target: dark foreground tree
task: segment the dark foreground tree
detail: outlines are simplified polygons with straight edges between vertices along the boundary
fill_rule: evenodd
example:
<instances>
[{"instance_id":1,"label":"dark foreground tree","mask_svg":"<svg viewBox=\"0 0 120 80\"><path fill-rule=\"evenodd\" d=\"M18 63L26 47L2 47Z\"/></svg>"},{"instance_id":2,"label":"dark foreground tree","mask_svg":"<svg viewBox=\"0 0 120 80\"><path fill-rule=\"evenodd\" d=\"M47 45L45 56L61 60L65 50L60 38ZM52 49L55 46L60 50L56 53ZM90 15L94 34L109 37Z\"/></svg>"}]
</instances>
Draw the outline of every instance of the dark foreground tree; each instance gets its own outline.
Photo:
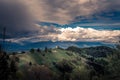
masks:
<instances>
[{"instance_id":1,"label":"dark foreground tree","mask_svg":"<svg viewBox=\"0 0 120 80\"><path fill-rule=\"evenodd\" d=\"M16 80L17 79L16 75L17 69L16 63L13 59L10 64L10 66L11 76L12 80Z\"/></svg>"},{"instance_id":2,"label":"dark foreground tree","mask_svg":"<svg viewBox=\"0 0 120 80\"><path fill-rule=\"evenodd\" d=\"M9 74L9 68L7 56L6 52L0 52L0 79L3 80L8 80Z\"/></svg>"}]
</instances>

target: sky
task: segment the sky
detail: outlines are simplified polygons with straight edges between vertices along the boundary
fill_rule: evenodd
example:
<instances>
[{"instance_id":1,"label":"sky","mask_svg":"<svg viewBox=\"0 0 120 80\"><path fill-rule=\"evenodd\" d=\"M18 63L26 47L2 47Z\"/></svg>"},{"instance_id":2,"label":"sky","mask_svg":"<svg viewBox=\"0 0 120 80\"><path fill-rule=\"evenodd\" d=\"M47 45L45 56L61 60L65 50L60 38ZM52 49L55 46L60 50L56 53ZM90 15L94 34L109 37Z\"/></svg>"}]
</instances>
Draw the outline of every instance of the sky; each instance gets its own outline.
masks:
<instances>
[{"instance_id":1,"label":"sky","mask_svg":"<svg viewBox=\"0 0 120 80\"><path fill-rule=\"evenodd\" d=\"M120 39L120 1L118 0L0 0L0 39L2 39L2 32L4 27L6 27L6 40L18 43L22 43L23 41L30 42L49 41L93 41L112 42L118 42Z\"/></svg>"}]
</instances>

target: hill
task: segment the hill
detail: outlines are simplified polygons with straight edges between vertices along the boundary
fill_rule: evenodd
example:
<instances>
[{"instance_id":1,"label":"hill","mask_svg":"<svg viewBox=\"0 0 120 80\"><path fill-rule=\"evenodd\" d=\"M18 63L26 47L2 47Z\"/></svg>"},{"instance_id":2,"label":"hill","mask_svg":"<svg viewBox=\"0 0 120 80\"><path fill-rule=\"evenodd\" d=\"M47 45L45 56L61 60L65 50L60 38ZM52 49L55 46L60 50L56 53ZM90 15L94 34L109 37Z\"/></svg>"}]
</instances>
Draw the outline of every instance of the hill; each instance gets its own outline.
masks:
<instances>
[{"instance_id":1,"label":"hill","mask_svg":"<svg viewBox=\"0 0 120 80\"><path fill-rule=\"evenodd\" d=\"M72 46L70 47L68 47L67 50L79 53L80 54L85 54L89 55L93 57L105 57L110 54L111 54L115 51L117 51L113 48L112 48L104 46L91 47L85 48L80 48Z\"/></svg>"},{"instance_id":2,"label":"hill","mask_svg":"<svg viewBox=\"0 0 120 80\"><path fill-rule=\"evenodd\" d=\"M72 46L67 49L63 49L59 47L55 48L49 48L45 47L45 49L32 49L29 51L22 53L14 53L9 55L10 58L8 62L13 61L15 61L14 67L16 71L14 74L13 78L21 80L109 80L118 80L120 77L120 75L118 74L120 70L119 68L120 54L119 49L114 49L109 47L101 46L97 47L81 48L80 48Z\"/></svg>"}]
</instances>

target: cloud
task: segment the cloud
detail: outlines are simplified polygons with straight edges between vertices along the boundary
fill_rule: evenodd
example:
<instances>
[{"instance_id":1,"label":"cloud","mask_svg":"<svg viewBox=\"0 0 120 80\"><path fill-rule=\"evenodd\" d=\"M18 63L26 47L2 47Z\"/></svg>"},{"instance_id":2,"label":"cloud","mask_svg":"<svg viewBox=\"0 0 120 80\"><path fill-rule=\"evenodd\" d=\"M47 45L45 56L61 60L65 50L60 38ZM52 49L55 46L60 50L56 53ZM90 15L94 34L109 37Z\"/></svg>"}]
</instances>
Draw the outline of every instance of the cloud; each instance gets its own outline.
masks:
<instances>
[{"instance_id":1,"label":"cloud","mask_svg":"<svg viewBox=\"0 0 120 80\"><path fill-rule=\"evenodd\" d=\"M38 35L34 36L21 38L17 39L12 39L14 43L15 42L19 42L17 43L21 42L20 43L28 41L26 42L32 42L47 41L95 41L110 42L117 42L119 39L120 35L120 31L118 30L98 30L91 28L84 28L80 27L72 28L71 27L65 28L59 28L51 27L53 28L49 27L46 27L48 26L43 27L39 26L41 30L42 31L38 32ZM43 33L45 34L41 34L41 32Z\"/></svg>"},{"instance_id":2,"label":"cloud","mask_svg":"<svg viewBox=\"0 0 120 80\"><path fill-rule=\"evenodd\" d=\"M102 26L100 27L104 29L106 26L110 26L108 27L113 26L111 27L117 26L119 29L120 27L119 28L120 23L101 23L97 22L95 23L79 23L76 25L83 26L91 26L91 27L95 26L97 29L98 26ZM75 25L75 24L74 23L74 25Z\"/></svg>"},{"instance_id":3,"label":"cloud","mask_svg":"<svg viewBox=\"0 0 120 80\"><path fill-rule=\"evenodd\" d=\"M3 32L2 31L3 27L6 27L7 31L7 36L10 38L22 39L22 38L27 40L29 39L34 41L36 37L36 40L53 40L57 41L61 40L71 40L69 41L81 40L85 39L92 40L93 37L93 40L106 40L111 39L110 37L112 36L112 38L116 36L118 36L119 32L120 31L102 31L91 29L89 30L88 28L87 30L83 28L77 28L80 31L75 31L73 31L76 30L76 28L70 29L68 28L63 28L61 29L53 27L44 27L36 25L35 21L47 22L51 22L63 24L67 24L74 20L77 16L84 16L87 18L91 17L91 15L98 14L104 12L108 12L113 10L120 11L119 6L120 8L120 1L118 0L95 0L51 0L53 1L49 0L0 0L0 32ZM108 35L108 36L101 37L100 34L97 33L101 33L102 32ZM102 18L103 20L104 22L104 18ZM84 31L88 31L88 33L86 32ZM25 37L28 36L28 38ZM63 30L65 31L60 31ZM67 33L70 32L69 34ZM1 33L0 33L0 34L1 37ZM74 30L72 31L70 30ZM111 33L112 35L110 35ZM93 34L94 33L96 34ZM74 36L75 35L77 36Z\"/></svg>"},{"instance_id":4,"label":"cloud","mask_svg":"<svg viewBox=\"0 0 120 80\"><path fill-rule=\"evenodd\" d=\"M92 15L97 14L98 14L111 11L120 11L119 6L120 8L120 1L118 0L108 0L110 1L106 0L52 0L52 3L51 0L20 0L23 2L27 5L32 14L35 16L37 20L45 22L53 22L63 24L69 23L74 20L77 16L85 16L86 18L90 18ZM102 20L104 20L104 17L101 17Z\"/></svg>"},{"instance_id":5,"label":"cloud","mask_svg":"<svg viewBox=\"0 0 120 80\"><path fill-rule=\"evenodd\" d=\"M41 26L37 24L34 26L36 26L38 31L36 31L33 33L34 35L26 37L16 38L6 39L6 41L17 42L15 43L29 42L36 42L43 41L47 41L52 40L50 41L57 40L57 34L60 34L61 32L58 28L51 26L52 27L45 26Z\"/></svg>"},{"instance_id":6,"label":"cloud","mask_svg":"<svg viewBox=\"0 0 120 80\"><path fill-rule=\"evenodd\" d=\"M16 37L28 36L30 33L31 32L35 30L35 27L33 27L34 23L33 25L33 19L34 19L31 14L32 13L29 13L28 9L22 2L15 0L0 0L0 34L2 34L3 27L6 27L7 33L7 35L9 38Z\"/></svg>"},{"instance_id":7,"label":"cloud","mask_svg":"<svg viewBox=\"0 0 120 80\"><path fill-rule=\"evenodd\" d=\"M106 41L110 42L108 41L112 42L116 42L118 39L117 40L118 36L119 38L120 32L119 30L112 30L114 31L110 30L97 30L90 28L88 28L84 29L86 28L77 27L75 28L62 28L61 31L62 32L59 36L59 40L63 40L74 41Z\"/></svg>"}]
</instances>

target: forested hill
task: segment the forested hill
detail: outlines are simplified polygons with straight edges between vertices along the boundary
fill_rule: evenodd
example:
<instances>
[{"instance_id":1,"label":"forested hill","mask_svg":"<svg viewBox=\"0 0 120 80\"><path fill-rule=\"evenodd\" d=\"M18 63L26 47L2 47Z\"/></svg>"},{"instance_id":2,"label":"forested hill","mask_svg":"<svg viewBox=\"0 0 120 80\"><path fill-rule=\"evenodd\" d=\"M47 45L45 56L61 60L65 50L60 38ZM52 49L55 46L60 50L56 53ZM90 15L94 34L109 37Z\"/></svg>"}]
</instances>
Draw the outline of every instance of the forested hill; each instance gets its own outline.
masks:
<instances>
[{"instance_id":1,"label":"forested hill","mask_svg":"<svg viewBox=\"0 0 120 80\"><path fill-rule=\"evenodd\" d=\"M91 47L85 48L80 48L73 46L69 47L65 50L67 50L71 51L81 54L85 54L95 57L105 57L110 54L111 54L115 51L117 51L113 48L112 48L104 46Z\"/></svg>"},{"instance_id":2,"label":"forested hill","mask_svg":"<svg viewBox=\"0 0 120 80\"><path fill-rule=\"evenodd\" d=\"M63 49L58 46L59 47L53 48L49 48L45 47L45 49L39 49L41 48L33 49L32 49L26 52L22 52L20 53L14 52L11 54L1 53L0 58L0 66L0 73L4 76L2 76L0 74L0 78L4 78L8 80L119 80L120 78L120 73L119 75L120 69L120 51L118 46L115 50L115 48L113 48L102 46L97 47L81 48L76 47L72 46L66 49ZM9 74L4 73L3 75L1 72L4 70L9 72ZM7 75L7 77L3 77L6 75ZM6 63L5 64L5 65L2 64Z\"/></svg>"}]
</instances>

